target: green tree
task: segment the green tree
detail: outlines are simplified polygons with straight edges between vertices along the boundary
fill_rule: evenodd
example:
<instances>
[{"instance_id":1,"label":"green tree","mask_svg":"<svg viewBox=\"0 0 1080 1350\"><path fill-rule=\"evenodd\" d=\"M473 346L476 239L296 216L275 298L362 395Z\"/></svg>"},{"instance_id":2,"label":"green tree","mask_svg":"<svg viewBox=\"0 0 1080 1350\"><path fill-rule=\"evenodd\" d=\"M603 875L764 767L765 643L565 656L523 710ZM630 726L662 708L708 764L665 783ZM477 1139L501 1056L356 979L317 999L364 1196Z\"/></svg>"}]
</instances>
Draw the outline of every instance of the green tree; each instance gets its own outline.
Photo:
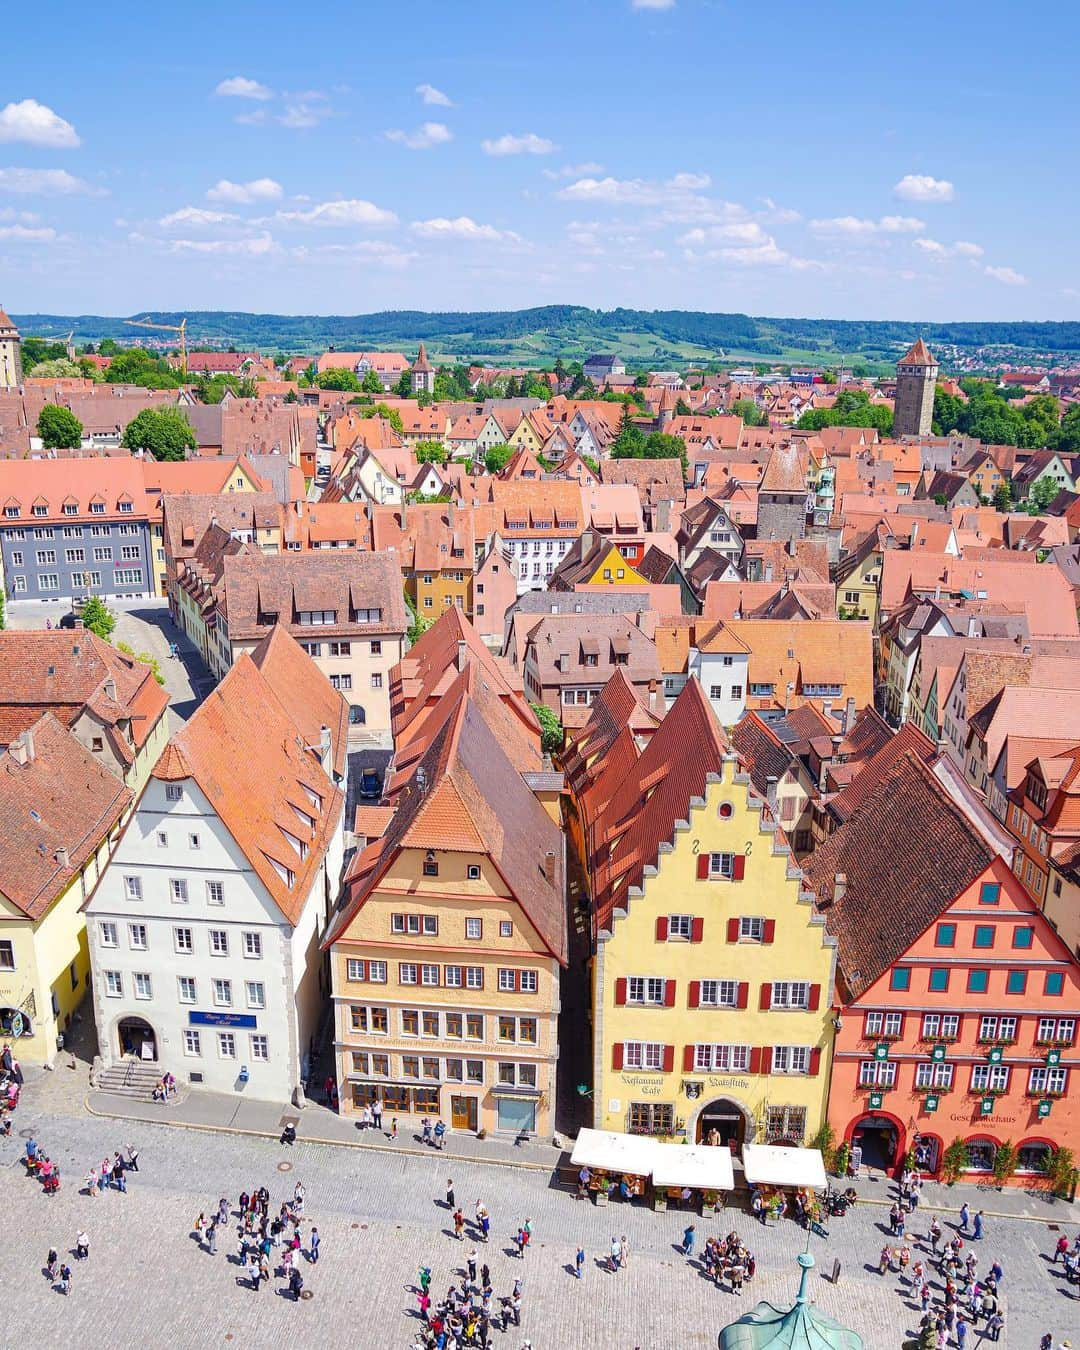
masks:
<instances>
[{"instance_id":1,"label":"green tree","mask_svg":"<svg viewBox=\"0 0 1080 1350\"><path fill-rule=\"evenodd\" d=\"M959 428L964 408L963 400L936 387L935 392L932 419L932 430L935 435L944 436Z\"/></svg>"},{"instance_id":2,"label":"green tree","mask_svg":"<svg viewBox=\"0 0 1080 1350\"><path fill-rule=\"evenodd\" d=\"M633 422L629 404L624 405L619 431L611 445L611 458L643 458L645 439L643 433Z\"/></svg>"},{"instance_id":3,"label":"green tree","mask_svg":"<svg viewBox=\"0 0 1080 1350\"><path fill-rule=\"evenodd\" d=\"M400 414L397 409L392 409L386 404L381 402L374 405L371 415L383 417L399 435L403 433L403 422Z\"/></svg>"},{"instance_id":4,"label":"green tree","mask_svg":"<svg viewBox=\"0 0 1080 1350\"><path fill-rule=\"evenodd\" d=\"M961 1139L955 1138L945 1150L942 1159L942 1175L947 1184L951 1185L955 1183L963 1172L969 1166L970 1156L967 1147Z\"/></svg>"},{"instance_id":5,"label":"green tree","mask_svg":"<svg viewBox=\"0 0 1080 1350\"><path fill-rule=\"evenodd\" d=\"M84 627L98 636L106 640L110 639L116 623L116 617L107 607L101 598L97 596L90 596L86 601L81 613L81 617Z\"/></svg>"},{"instance_id":6,"label":"green tree","mask_svg":"<svg viewBox=\"0 0 1080 1350\"><path fill-rule=\"evenodd\" d=\"M37 432L42 441L43 447L47 449L76 449L80 447L82 438L83 424L68 408L49 403L43 406L37 422Z\"/></svg>"},{"instance_id":7,"label":"green tree","mask_svg":"<svg viewBox=\"0 0 1080 1350\"><path fill-rule=\"evenodd\" d=\"M184 381L180 373L165 362L154 357L141 348L132 348L114 355L105 374L105 382L137 385L141 387L160 389L178 388Z\"/></svg>"},{"instance_id":8,"label":"green tree","mask_svg":"<svg viewBox=\"0 0 1080 1350\"><path fill-rule=\"evenodd\" d=\"M24 373L31 374L36 366L45 361L66 358L66 347L64 343L58 342L48 342L45 338L35 337L26 337L21 344L21 356Z\"/></svg>"},{"instance_id":9,"label":"green tree","mask_svg":"<svg viewBox=\"0 0 1080 1350\"><path fill-rule=\"evenodd\" d=\"M400 377L393 391L396 396L404 398L410 397L412 392L411 383L411 373L407 368Z\"/></svg>"},{"instance_id":10,"label":"green tree","mask_svg":"<svg viewBox=\"0 0 1080 1350\"><path fill-rule=\"evenodd\" d=\"M1060 408L1057 400L1046 394L1036 396L1020 410L1024 425L1019 444L1029 448L1056 448L1060 440Z\"/></svg>"},{"instance_id":11,"label":"green tree","mask_svg":"<svg viewBox=\"0 0 1080 1350\"><path fill-rule=\"evenodd\" d=\"M809 1143L809 1147L821 1152L824 1166L827 1172L833 1172L835 1168L834 1132L832 1126L826 1121L820 1127Z\"/></svg>"},{"instance_id":12,"label":"green tree","mask_svg":"<svg viewBox=\"0 0 1080 1350\"><path fill-rule=\"evenodd\" d=\"M675 415L680 416L692 416L692 411L685 399L680 396L677 400L675 410Z\"/></svg>"},{"instance_id":13,"label":"green tree","mask_svg":"<svg viewBox=\"0 0 1080 1350\"><path fill-rule=\"evenodd\" d=\"M410 645L414 645L425 632L431 627L432 621L419 614L406 593L405 602L410 618L410 622L407 632Z\"/></svg>"},{"instance_id":14,"label":"green tree","mask_svg":"<svg viewBox=\"0 0 1080 1350\"><path fill-rule=\"evenodd\" d=\"M95 384L103 383L105 378L103 370L96 364L86 359L80 359L78 365L81 377L92 380Z\"/></svg>"},{"instance_id":15,"label":"green tree","mask_svg":"<svg viewBox=\"0 0 1080 1350\"><path fill-rule=\"evenodd\" d=\"M999 1145L991 1169L995 1181L1000 1189L1016 1169L1019 1159L1019 1148L1010 1140L1006 1140Z\"/></svg>"},{"instance_id":16,"label":"green tree","mask_svg":"<svg viewBox=\"0 0 1080 1350\"><path fill-rule=\"evenodd\" d=\"M541 730L541 750L547 754L553 754L561 750L565 736L564 729L556 714L544 704L530 703L532 708L540 724Z\"/></svg>"},{"instance_id":17,"label":"green tree","mask_svg":"<svg viewBox=\"0 0 1080 1350\"><path fill-rule=\"evenodd\" d=\"M492 445L485 453L484 462L488 473L497 475L515 453L514 447L504 444Z\"/></svg>"},{"instance_id":18,"label":"green tree","mask_svg":"<svg viewBox=\"0 0 1080 1350\"><path fill-rule=\"evenodd\" d=\"M145 408L130 422L125 430L121 443L126 449L147 451L157 460L177 461L185 459L187 450L195 450L198 444L194 430L187 418L178 407Z\"/></svg>"},{"instance_id":19,"label":"green tree","mask_svg":"<svg viewBox=\"0 0 1080 1350\"><path fill-rule=\"evenodd\" d=\"M1057 448L1064 453L1075 453L1080 452L1080 403L1075 403L1068 408L1062 417L1059 429Z\"/></svg>"},{"instance_id":20,"label":"green tree","mask_svg":"<svg viewBox=\"0 0 1080 1350\"><path fill-rule=\"evenodd\" d=\"M653 431L645 439L643 449L643 457L647 459L680 459L685 474L687 467L687 456L685 444L682 438L671 434Z\"/></svg>"},{"instance_id":21,"label":"green tree","mask_svg":"<svg viewBox=\"0 0 1080 1350\"><path fill-rule=\"evenodd\" d=\"M1065 1146L1053 1151L1048 1166L1048 1173L1055 1194L1062 1196L1068 1195L1076 1186L1077 1178L1077 1170L1073 1151Z\"/></svg>"},{"instance_id":22,"label":"green tree","mask_svg":"<svg viewBox=\"0 0 1080 1350\"><path fill-rule=\"evenodd\" d=\"M365 374L360 386L361 392L371 393L380 397L384 392L381 378L374 369L370 369Z\"/></svg>"},{"instance_id":23,"label":"green tree","mask_svg":"<svg viewBox=\"0 0 1080 1350\"><path fill-rule=\"evenodd\" d=\"M729 411L733 415L740 417L745 426L753 427L768 425L768 415L764 409L760 409L752 399L742 398L734 401Z\"/></svg>"},{"instance_id":24,"label":"green tree","mask_svg":"<svg viewBox=\"0 0 1080 1350\"><path fill-rule=\"evenodd\" d=\"M1012 499L1011 486L1008 480L1004 480L995 491L992 505L1000 512L1006 513L1010 511L1012 507Z\"/></svg>"},{"instance_id":25,"label":"green tree","mask_svg":"<svg viewBox=\"0 0 1080 1350\"><path fill-rule=\"evenodd\" d=\"M33 377L54 379L83 378L83 371L80 365L64 356L39 362L33 369Z\"/></svg>"},{"instance_id":26,"label":"green tree","mask_svg":"<svg viewBox=\"0 0 1080 1350\"><path fill-rule=\"evenodd\" d=\"M362 392L361 382L353 371L343 368L334 367L315 374L314 382L320 389L355 393ZM383 392L380 383L379 392Z\"/></svg>"},{"instance_id":27,"label":"green tree","mask_svg":"<svg viewBox=\"0 0 1080 1350\"><path fill-rule=\"evenodd\" d=\"M6 628L6 595L2 587L0 587L0 632Z\"/></svg>"},{"instance_id":28,"label":"green tree","mask_svg":"<svg viewBox=\"0 0 1080 1350\"><path fill-rule=\"evenodd\" d=\"M98 346L98 354L104 357L113 357L120 353L121 349L115 340L111 338L103 338Z\"/></svg>"},{"instance_id":29,"label":"green tree","mask_svg":"<svg viewBox=\"0 0 1080 1350\"><path fill-rule=\"evenodd\" d=\"M1024 510L1031 515L1038 515L1043 513L1056 498L1061 490L1056 481L1047 475L1035 481L1024 504Z\"/></svg>"},{"instance_id":30,"label":"green tree","mask_svg":"<svg viewBox=\"0 0 1080 1350\"><path fill-rule=\"evenodd\" d=\"M441 465L446 463L448 456L447 450L441 443L432 441L420 441L415 447L415 456L418 463L432 463Z\"/></svg>"}]
</instances>

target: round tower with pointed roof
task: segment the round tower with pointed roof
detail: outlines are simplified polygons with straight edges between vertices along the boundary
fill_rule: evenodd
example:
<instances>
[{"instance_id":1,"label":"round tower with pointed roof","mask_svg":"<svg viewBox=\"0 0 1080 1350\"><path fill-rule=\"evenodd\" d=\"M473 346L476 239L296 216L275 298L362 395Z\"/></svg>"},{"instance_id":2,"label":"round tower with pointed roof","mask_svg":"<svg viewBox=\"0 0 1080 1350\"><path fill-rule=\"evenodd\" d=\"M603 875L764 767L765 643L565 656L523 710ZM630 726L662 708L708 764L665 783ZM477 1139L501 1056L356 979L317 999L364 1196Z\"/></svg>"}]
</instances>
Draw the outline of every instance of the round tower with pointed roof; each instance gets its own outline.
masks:
<instances>
[{"instance_id":1,"label":"round tower with pointed roof","mask_svg":"<svg viewBox=\"0 0 1080 1350\"><path fill-rule=\"evenodd\" d=\"M425 344L421 341L417 360L411 370L411 388L414 393L421 392L434 393L435 370L428 360Z\"/></svg>"},{"instance_id":2,"label":"round tower with pointed roof","mask_svg":"<svg viewBox=\"0 0 1080 1350\"><path fill-rule=\"evenodd\" d=\"M897 372L893 431L894 437L931 435L935 387L939 369L938 364L923 340L919 338L897 364Z\"/></svg>"},{"instance_id":3,"label":"round tower with pointed roof","mask_svg":"<svg viewBox=\"0 0 1080 1350\"><path fill-rule=\"evenodd\" d=\"M17 328L0 305L0 388L16 388L22 384L21 338Z\"/></svg>"}]
</instances>

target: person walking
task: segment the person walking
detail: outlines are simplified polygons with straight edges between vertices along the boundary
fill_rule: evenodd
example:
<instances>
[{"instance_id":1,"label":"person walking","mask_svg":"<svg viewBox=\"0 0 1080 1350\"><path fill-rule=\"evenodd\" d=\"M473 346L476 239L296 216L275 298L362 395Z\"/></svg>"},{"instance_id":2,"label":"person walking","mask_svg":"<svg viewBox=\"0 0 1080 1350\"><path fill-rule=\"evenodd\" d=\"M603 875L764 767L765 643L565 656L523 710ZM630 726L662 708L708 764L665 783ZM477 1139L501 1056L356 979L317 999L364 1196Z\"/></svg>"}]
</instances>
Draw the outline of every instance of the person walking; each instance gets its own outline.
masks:
<instances>
[{"instance_id":1,"label":"person walking","mask_svg":"<svg viewBox=\"0 0 1080 1350\"><path fill-rule=\"evenodd\" d=\"M398 1125L397 1118L393 1117L391 1123L390 1140L396 1142L398 1135Z\"/></svg>"},{"instance_id":2,"label":"person walking","mask_svg":"<svg viewBox=\"0 0 1080 1350\"><path fill-rule=\"evenodd\" d=\"M377 1100L371 1103L371 1112L372 1124L375 1129L381 1131L382 1127L382 1112L383 1110L381 1101Z\"/></svg>"},{"instance_id":3,"label":"person walking","mask_svg":"<svg viewBox=\"0 0 1080 1350\"><path fill-rule=\"evenodd\" d=\"M436 1121L433 1132L435 1149L442 1151L444 1145L446 1130L445 1122L441 1118Z\"/></svg>"},{"instance_id":4,"label":"person walking","mask_svg":"<svg viewBox=\"0 0 1080 1350\"><path fill-rule=\"evenodd\" d=\"M928 1235L931 1245L932 1251L936 1254L941 1235L941 1226L936 1216L931 1222Z\"/></svg>"},{"instance_id":5,"label":"person walking","mask_svg":"<svg viewBox=\"0 0 1080 1350\"><path fill-rule=\"evenodd\" d=\"M453 1179L449 1178L446 1184L446 1207L452 1212L456 1207L454 1185Z\"/></svg>"},{"instance_id":6,"label":"person walking","mask_svg":"<svg viewBox=\"0 0 1080 1350\"><path fill-rule=\"evenodd\" d=\"M421 1143L430 1147L432 1140L432 1130L430 1121L427 1117L423 1117L421 1124Z\"/></svg>"},{"instance_id":7,"label":"person walking","mask_svg":"<svg viewBox=\"0 0 1080 1350\"><path fill-rule=\"evenodd\" d=\"M317 1227L313 1226L311 1232L309 1243L309 1259L312 1264L317 1264L319 1258L320 1238Z\"/></svg>"},{"instance_id":8,"label":"person walking","mask_svg":"<svg viewBox=\"0 0 1080 1350\"><path fill-rule=\"evenodd\" d=\"M47 1255L46 1266L46 1274L51 1283L56 1281L59 1265L59 1259L57 1250L53 1247L50 1247Z\"/></svg>"},{"instance_id":9,"label":"person walking","mask_svg":"<svg viewBox=\"0 0 1080 1350\"><path fill-rule=\"evenodd\" d=\"M207 1241L208 1253L215 1256L217 1248L217 1237L218 1223L216 1219L210 1223L207 1232Z\"/></svg>"},{"instance_id":10,"label":"person walking","mask_svg":"<svg viewBox=\"0 0 1080 1350\"><path fill-rule=\"evenodd\" d=\"M95 1168L91 1168L86 1182L88 1195L95 1198L98 1194L99 1180L98 1174Z\"/></svg>"},{"instance_id":11,"label":"person walking","mask_svg":"<svg viewBox=\"0 0 1080 1350\"><path fill-rule=\"evenodd\" d=\"M983 1211L978 1211L975 1216L973 1226L973 1240L979 1240L983 1237L984 1227L984 1218Z\"/></svg>"},{"instance_id":12,"label":"person walking","mask_svg":"<svg viewBox=\"0 0 1080 1350\"><path fill-rule=\"evenodd\" d=\"M466 1265L469 1283L475 1286L477 1279L477 1268L478 1256L475 1248L472 1248L466 1258Z\"/></svg>"},{"instance_id":13,"label":"person walking","mask_svg":"<svg viewBox=\"0 0 1080 1350\"><path fill-rule=\"evenodd\" d=\"M579 1245L575 1258L575 1267L574 1272L577 1279L581 1281L583 1267L586 1259L583 1247Z\"/></svg>"},{"instance_id":14,"label":"person walking","mask_svg":"<svg viewBox=\"0 0 1080 1350\"><path fill-rule=\"evenodd\" d=\"M126 1193L126 1184L124 1163L119 1152L117 1151L113 1162L112 1171L113 1183L117 1190L122 1193Z\"/></svg>"},{"instance_id":15,"label":"person walking","mask_svg":"<svg viewBox=\"0 0 1080 1350\"><path fill-rule=\"evenodd\" d=\"M88 1259L89 1251L89 1238L84 1230L80 1230L77 1235L76 1240L76 1249L75 1256L77 1260L81 1260Z\"/></svg>"},{"instance_id":16,"label":"person walking","mask_svg":"<svg viewBox=\"0 0 1080 1350\"><path fill-rule=\"evenodd\" d=\"M618 1239L613 1235L611 1239L609 1258L609 1271L616 1274L618 1270L619 1248Z\"/></svg>"},{"instance_id":17,"label":"person walking","mask_svg":"<svg viewBox=\"0 0 1080 1350\"><path fill-rule=\"evenodd\" d=\"M127 1148L127 1163L129 1170L137 1172L139 1170L138 1163L139 1151L134 1145L129 1144Z\"/></svg>"},{"instance_id":18,"label":"person walking","mask_svg":"<svg viewBox=\"0 0 1080 1350\"><path fill-rule=\"evenodd\" d=\"M465 1221L463 1213L459 1207L453 1214L453 1221L455 1237L460 1241L464 1241L464 1233Z\"/></svg>"},{"instance_id":19,"label":"person walking","mask_svg":"<svg viewBox=\"0 0 1080 1350\"><path fill-rule=\"evenodd\" d=\"M961 1205L960 1214L960 1231L966 1234L970 1223L970 1210L966 1201Z\"/></svg>"},{"instance_id":20,"label":"person walking","mask_svg":"<svg viewBox=\"0 0 1080 1350\"><path fill-rule=\"evenodd\" d=\"M955 1333L957 1342L958 1350L965 1350L966 1341L969 1324L962 1314L957 1317L955 1325Z\"/></svg>"},{"instance_id":21,"label":"person walking","mask_svg":"<svg viewBox=\"0 0 1080 1350\"><path fill-rule=\"evenodd\" d=\"M620 1236L620 1267L625 1269L628 1265L629 1249L629 1242L625 1235Z\"/></svg>"},{"instance_id":22,"label":"person walking","mask_svg":"<svg viewBox=\"0 0 1080 1350\"><path fill-rule=\"evenodd\" d=\"M72 1273L71 1268L66 1264L60 1265L58 1285L59 1292L66 1296L69 1292L72 1282Z\"/></svg>"},{"instance_id":23,"label":"person walking","mask_svg":"<svg viewBox=\"0 0 1080 1350\"><path fill-rule=\"evenodd\" d=\"M694 1248L696 1233L695 1226L691 1224L684 1231L682 1245L682 1254L687 1257L692 1255Z\"/></svg>"}]
</instances>

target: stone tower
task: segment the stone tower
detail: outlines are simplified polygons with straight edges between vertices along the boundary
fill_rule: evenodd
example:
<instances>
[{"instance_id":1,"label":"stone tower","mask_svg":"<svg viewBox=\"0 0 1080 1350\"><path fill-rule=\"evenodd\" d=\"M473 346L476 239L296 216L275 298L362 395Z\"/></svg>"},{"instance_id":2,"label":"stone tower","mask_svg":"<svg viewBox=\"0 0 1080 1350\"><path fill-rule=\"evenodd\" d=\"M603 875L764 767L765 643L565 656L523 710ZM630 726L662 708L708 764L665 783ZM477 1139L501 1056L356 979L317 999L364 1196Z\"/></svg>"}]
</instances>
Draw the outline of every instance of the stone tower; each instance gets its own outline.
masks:
<instances>
[{"instance_id":1,"label":"stone tower","mask_svg":"<svg viewBox=\"0 0 1080 1350\"><path fill-rule=\"evenodd\" d=\"M658 408L658 431L666 433L675 415L677 401L675 393L665 385Z\"/></svg>"},{"instance_id":2,"label":"stone tower","mask_svg":"<svg viewBox=\"0 0 1080 1350\"><path fill-rule=\"evenodd\" d=\"M20 334L4 310L0 306L0 388L16 388L22 384L21 343Z\"/></svg>"},{"instance_id":3,"label":"stone tower","mask_svg":"<svg viewBox=\"0 0 1080 1350\"><path fill-rule=\"evenodd\" d=\"M919 338L897 364L893 433L895 437L910 436L928 436L931 432L935 389L939 366L923 340Z\"/></svg>"},{"instance_id":4,"label":"stone tower","mask_svg":"<svg viewBox=\"0 0 1080 1350\"><path fill-rule=\"evenodd\" d=\"M791 542L805 537L809 497L808 480L809 456L793 439L774 448L766 465L758 492L757 538Z\"/></svg>"},{"instance_id":5,"label":"stone tower","mask_svg":"<svg viewBox=\"0 0 1080 1350\"><path fill-rule=\"evenodd\" d=\"M411 388L414 393L421 392L434 393L435 372L427 357L425 345L422 341L419 347L418 359L411 369Z\"/></svg>"}]
</instances>

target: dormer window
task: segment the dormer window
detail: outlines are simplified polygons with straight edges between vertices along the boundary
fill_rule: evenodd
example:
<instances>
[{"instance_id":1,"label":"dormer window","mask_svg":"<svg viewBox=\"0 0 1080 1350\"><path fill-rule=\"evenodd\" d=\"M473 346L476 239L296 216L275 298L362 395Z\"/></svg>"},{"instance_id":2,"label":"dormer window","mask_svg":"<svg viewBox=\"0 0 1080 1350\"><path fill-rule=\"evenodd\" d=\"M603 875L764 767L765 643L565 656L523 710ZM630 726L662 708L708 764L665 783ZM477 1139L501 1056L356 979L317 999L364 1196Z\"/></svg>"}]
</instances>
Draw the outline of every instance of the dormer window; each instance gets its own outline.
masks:
<instances>
[{"instance_id":1,"label":"dormer window","mask_svg":"<svg viewBox=\"0 0 1080 1350\"><path fill-rule=\"evenodd\" d=\"M35 504L32 508L32 515L36 517L45 517L48 513L48 509L47 505L41 504Z\"/></svg>"},{"instance_id":2,"label":"dormer window","mask_svg":"<svg viewBox=\"0 0 1080 1350\"><path fill-rule=\"evenodd\" d=\"M133 513L133 503L129 501L122 501L118 504L120 513Z\"/></svg>"},{"instance_id":3,"label":"dormer window","mask_svg":"<svg viewBox=\"0 0 1080 1350\"><path fill-rule=\"evenodd\" d=\"M105 506L103 502L91 502L90 507L90 512L93 514L105 514Z\"/></svg>"},{"instance_id":4,"label":"dormer window","mask_svg":"<svg viewBox=\"0 0 1080 1350\"><path fill-rule=\"evenodd\" d=\"M366 609L355 609L353 612L353 622L358 624L375 623L380 623L382 620L382 612L381 608L370 608Z\"/></svg>"},{"instance_id":5,"label":"dormer window","mask_svg":"<svg viewBox=\"0 0 1080 1350\"><path fill-rule=\"evenodd\" d=\"M74 503L65 503L63 506L63 514L66 516L74 516L78 514L78 506Z\"/></svg>"},{"instance_id":6,"label":"dormer window","mask_svg":"<svg viewBox=\"0 0 1080 1350\"><path fill-rule=\"evenodd\" d=\"M4 507L4 515L8 518L18 518L21 514L21 508L16 505L9 505Z\"/></svg>"}]
</instances>

